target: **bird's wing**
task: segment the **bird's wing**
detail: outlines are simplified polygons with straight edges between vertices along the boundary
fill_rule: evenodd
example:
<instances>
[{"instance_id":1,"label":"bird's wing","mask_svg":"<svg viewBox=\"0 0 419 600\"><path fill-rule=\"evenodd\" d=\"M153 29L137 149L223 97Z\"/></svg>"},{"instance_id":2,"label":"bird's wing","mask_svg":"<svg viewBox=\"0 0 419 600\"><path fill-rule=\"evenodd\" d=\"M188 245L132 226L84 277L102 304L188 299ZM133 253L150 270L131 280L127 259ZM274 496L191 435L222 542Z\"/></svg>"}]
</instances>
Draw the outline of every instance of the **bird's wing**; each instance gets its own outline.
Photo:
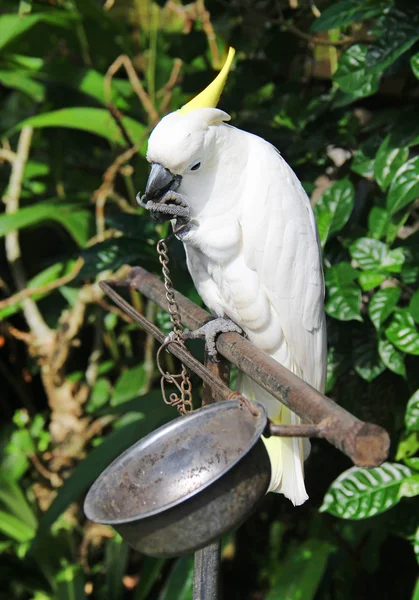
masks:
<instances>
[{"instance_id":1,"label":"bird's wing","mask_svg":"<svg viewBox=\"0 0 419 600\"><path fill-rule=\"evenodd\" d=\"M274 147L257 136L249 135L249 160L246 172L246 189L240 222L243 236L243 250L247 266L256 271L274 309L278 313L289 352L287 366L309 383L320 390L324 389L326 361L326 335L323 303L324 285L321 261L321 250L315 221L309 200L296 175Z\"/></svg>"}]
</instances>

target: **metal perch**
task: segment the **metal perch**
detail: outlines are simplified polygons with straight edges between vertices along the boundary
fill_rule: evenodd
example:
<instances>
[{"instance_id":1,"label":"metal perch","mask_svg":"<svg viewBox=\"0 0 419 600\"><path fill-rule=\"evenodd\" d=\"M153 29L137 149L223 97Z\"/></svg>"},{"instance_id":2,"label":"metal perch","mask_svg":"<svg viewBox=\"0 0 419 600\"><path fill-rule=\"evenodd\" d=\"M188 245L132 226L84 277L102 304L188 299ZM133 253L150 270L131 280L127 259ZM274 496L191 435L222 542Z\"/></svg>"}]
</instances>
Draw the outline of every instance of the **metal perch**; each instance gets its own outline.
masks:
<instances>
[{"instance_id":1,"label":"metal perch","mask_svg":"<svg viewBox=\"0 0 419 600\"><path fill-rule=\"evenodd\" d=\"M310 437L321 437L326 439L350 458L355 465L362 467L373 467L378 466L387 459L390 443L388 433L378 425L361 421L336 403L313 388L237 333L227 333L218 335L217 348L219 353L302 418L307 424L295 426L269 424L267 435ZM158 278L141 267L136 267L131 269L126 279L118 281L104 282L100 284L103 290L149 333L162 343L165 337L161 330L142 316L115 291L114 287L127 287L139 291L165 311L167 304L165 286ZM231 398L232 391L205 366L196 359L185 349L173 344L168 349L210 387L216 401ZM190 329L197 329L210 319L209 313L195 304L177 291L175 295L182 323Z\"/></svg>"}]
</instances>

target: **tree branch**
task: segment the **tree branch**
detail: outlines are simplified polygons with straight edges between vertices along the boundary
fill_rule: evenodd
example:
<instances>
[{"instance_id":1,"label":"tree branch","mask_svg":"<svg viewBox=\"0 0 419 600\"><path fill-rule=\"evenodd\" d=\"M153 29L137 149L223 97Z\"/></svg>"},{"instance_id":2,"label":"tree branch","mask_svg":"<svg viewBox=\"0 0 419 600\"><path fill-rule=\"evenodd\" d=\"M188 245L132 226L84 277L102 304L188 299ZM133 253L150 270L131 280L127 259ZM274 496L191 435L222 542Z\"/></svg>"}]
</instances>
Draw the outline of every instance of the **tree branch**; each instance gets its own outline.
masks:
<instances>
[{"instance_id":1,"label":"tree branch","mask_svg":"<svg viewBox=\"0 0 419 600\"><path fill-rule=\"evenodd\" d=\"M105 93L105 97L107 104L111 103L111 83L112 79L120 68L124 66L132 87L143 106L149 118L150 123L154 125L159 121L159 115L150 98L144 88L134 68L130 59L127 55L120 55L109 68L105 76L104 89Z\"/></svg>"},{"instance_id":2,"label":"tree branch","mask_svg":"<svg viewBox=\"0 0 419 600\"><path fill-rule=\"evenodd\" d=\"M19 203L25 166L28 159L29 151L31 143L33 131L32 127L27 126L22 129L20 136L16 155L12 164L12 169L7 192L3 197L3 201L6 206L6 214L16 214L19 209ZM27 280L22 261L18 232L16 230L7 233L5 242L7 259L10 265L11 272L16 286L19 291L25 290L27 284ZM23 311L27 322L36 339L37 345L44 345L52 336L52 332L46 324L35 302L28 297L23 300Z\"/></svg>"}]
</instances>

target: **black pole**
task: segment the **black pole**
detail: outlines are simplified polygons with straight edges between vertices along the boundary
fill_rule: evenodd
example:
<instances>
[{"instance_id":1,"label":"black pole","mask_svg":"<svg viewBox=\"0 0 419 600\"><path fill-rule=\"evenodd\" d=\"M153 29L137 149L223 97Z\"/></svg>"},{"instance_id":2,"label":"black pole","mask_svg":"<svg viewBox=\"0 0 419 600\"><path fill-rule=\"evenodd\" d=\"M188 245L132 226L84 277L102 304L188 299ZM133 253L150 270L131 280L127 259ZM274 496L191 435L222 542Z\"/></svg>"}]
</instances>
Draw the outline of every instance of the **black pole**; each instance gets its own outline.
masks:
<instances>
[{"instance_id":1,"label":"black pole","mask_svg":"<svg viewBox=\"0 0 419 600\"><path fill-rule=\"evenodd\" d=\"M194 570L193 593L193 600L218 600L219 596L219 578L220 566L221 542L220 540L194 553Z\"/></svg>"},{"instance_id":2,"label":"black pole","mask_svg":"<svg viewBox=\"0 0 419 600\"><path fill-rule=\"evenodd\" d=\"M193 600L218 600L219 596L219 581L221 557L221 540L219 540L198 551L194 555L194 569ZM218 379L228 385L230 376L230 367L227 361L221 356L218 362L211 361L205 352L205 365L210 372ZM212 386L205 384L204 383L202 395L202 407L215 402Z\"/></svg>"}]
</instances>

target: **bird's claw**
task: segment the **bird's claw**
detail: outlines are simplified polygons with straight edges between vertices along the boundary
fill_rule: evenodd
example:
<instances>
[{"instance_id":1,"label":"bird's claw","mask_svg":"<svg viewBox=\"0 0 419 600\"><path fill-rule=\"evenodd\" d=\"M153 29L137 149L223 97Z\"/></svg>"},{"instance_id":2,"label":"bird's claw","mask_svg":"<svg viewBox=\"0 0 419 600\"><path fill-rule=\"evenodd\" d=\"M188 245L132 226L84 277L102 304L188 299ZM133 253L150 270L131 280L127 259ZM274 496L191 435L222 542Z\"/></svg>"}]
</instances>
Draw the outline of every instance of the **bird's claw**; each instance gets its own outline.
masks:
<instances>
[{"instance_id":1,"label":"bird's claw","mask_svg":"<svg viewBox=\"0 0 419 600\"><path fill-rule=\"evenodd\" d=\"M183 195L170 189L162 197L158 202L150 201L144 202L145 196L136 195L138 204L150 212L152 218L157 219L162 215L171 218L181 219L187 222L190 218L190 207Z\"/></svg>"},{"instance_id":2,"label":"bird's claw","mask_svg":"<svg viewBox=\"0 0 419 600\"><path fill-rule=\"evenodd\" d=\"M216 338L219 333L237 332L241 334L243 333L242 329L231 320L226 318L217 318L210 321L201 327L191 332L187 332L182 335L184 340L191 339L201 339L205 340L205 344L209 360L217 362Z\"/></svg>"},{"instance_id":3,"label":"bird's claw","mask_svg":"<svg viewBox=\"0 0 419 600\"><path fill-rule=\"evenodd\" d=\"M163 346L168 346L171 343L178 341L178 335L173 331L172 331L164 338L163 342ZM166 347L166 351L169 352L168 348Z\"/></svg>"}]
</instances>

